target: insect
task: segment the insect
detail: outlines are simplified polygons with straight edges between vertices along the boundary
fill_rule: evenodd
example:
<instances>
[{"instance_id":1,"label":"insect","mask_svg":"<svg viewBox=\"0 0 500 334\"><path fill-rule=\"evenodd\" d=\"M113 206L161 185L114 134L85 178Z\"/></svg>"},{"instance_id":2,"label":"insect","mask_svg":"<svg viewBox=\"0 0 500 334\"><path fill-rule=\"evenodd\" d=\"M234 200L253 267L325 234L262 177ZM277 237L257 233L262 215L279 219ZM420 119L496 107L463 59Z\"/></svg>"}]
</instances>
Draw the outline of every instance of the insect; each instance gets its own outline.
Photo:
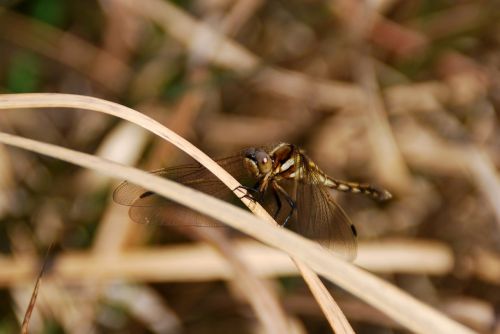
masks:
<instances>
[{"instance_id":1,"label":"insect","mask_svg":"<svg viewBox=\"0 0 500 334\"><path fill-rule=\"evenodd\" d=\"M269 147L249 148L233 156L216 161L243 184L242 189L248 190L245 195L262 204L280 224L304 236L318 241L325 246L349 259L355 258L357 247L357 231L346 214L329 193L329 189L353 193L361 193L381 202L392 197L389 192L371 185L337 180L328 176L297 146L285 142ZM133 221L140 223L166 225L214 226L205 219L189 219L183 221L175 218L175 212L180 206L148 190L125 181L116 188L113 194L114 201L120 204L130 206L129 215ZM235 195L216 176L199 164L190 164L161 169L151 172L159 176L165 177L217 197L226 199Z\"/></svg>"}]
</instances>

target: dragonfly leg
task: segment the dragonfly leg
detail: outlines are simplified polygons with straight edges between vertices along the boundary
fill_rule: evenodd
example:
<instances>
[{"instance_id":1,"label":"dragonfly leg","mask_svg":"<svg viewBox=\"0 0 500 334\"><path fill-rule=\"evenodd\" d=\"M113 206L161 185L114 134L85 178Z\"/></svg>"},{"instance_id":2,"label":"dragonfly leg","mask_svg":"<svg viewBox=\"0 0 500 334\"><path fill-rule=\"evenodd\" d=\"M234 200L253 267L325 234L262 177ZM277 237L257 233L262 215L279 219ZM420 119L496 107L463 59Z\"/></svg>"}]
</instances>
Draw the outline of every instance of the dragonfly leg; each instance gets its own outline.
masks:
<instances>
[{"instance_id":1,"label":"dragonfly leg","mask_svg":"<svg viewBox=\"0 0 500 334\"><path fill-rule=\"evenodd\" d=\"M246 192L243 196L239 197L240 199L245 198L254 201L258 200L261 196L260 192L254 187L250 187L241 185L237 187L232 191L239 191L246 190Z\"/></svg>"},{"instance_id":2,"label":"dragonfly leg","mask_svg":"<svg viewBox=\"0 0 500 334\"><path fill-rule=\"evenodd\" d=\"M274 186L272 188L272 192L277 204L277 209L273 216L274 219L276 220L280 211L281 211L282 205L281 199L278 192Z\"/></svg>"},{"instance_id":3,"label":"dragonfly leg","mask_svg":"<svg viewBox=\"0 0 500 334\"><path fill-rule=\"evenodd\" d=\"M284 221L280 226L285 227L289 221L293 214L296 208L296 206L295 202L292 198L286 191L286 190L281 187L277 182L272 182L272 185L275 195L279 197L278 192L282 194L288 203L290 207L290 211L288 215ZM278 206L281 207L281 204Z\"/></svg>"}]
</instances>

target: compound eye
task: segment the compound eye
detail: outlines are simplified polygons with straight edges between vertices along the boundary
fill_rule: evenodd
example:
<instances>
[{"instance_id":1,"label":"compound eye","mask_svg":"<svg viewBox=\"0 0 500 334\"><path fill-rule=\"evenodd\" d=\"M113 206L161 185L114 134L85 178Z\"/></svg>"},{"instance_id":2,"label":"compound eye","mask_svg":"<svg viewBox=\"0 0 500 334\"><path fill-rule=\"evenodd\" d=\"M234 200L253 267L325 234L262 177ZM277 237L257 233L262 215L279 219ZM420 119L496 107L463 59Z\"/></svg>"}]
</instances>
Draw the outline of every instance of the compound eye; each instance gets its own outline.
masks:
<instances>
[{"instance_id":1,"label":"compound eye","mask_svg":"<svg viewBox=\"0 0 500 334\"><path fill-rule=\"evenodd\" d=\"M258 166L261 172L266 173L270 171L272 167L272 162L269 156L266 152L260 151L258 151L255 155Z\"/></svg>"},{"instance_id":2,"label":"compound eye","mask_svg":"<svg viewBox=\"0 0 500 334\"><path fill-rule=\"evenodd\" d=\"M253 160L256 160L256 152L255 148L249 148L244 151L244 153L245 157Z\"/></svg>"}]
</instances>

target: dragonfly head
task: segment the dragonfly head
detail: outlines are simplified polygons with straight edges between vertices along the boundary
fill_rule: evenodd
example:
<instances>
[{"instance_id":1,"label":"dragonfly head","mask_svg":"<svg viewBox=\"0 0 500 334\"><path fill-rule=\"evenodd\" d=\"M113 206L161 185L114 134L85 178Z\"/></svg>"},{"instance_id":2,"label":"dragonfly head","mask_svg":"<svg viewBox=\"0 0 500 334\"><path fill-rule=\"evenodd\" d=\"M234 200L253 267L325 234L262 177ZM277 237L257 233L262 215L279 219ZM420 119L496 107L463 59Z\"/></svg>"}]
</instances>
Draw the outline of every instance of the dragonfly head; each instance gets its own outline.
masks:
<instances>
[{"instance_id":1,"label":"dragonfly head","mask_svg":"<svg viewBox=\"0 0 500 334\"><path fill-rule=\"evenodd\" d=\"M244 151L245 156L244 160L245 166L255 177L261 177L271 172L273 163L271 158L268 153L261 149L250 148Z\"/></svg>"}]
</instances>

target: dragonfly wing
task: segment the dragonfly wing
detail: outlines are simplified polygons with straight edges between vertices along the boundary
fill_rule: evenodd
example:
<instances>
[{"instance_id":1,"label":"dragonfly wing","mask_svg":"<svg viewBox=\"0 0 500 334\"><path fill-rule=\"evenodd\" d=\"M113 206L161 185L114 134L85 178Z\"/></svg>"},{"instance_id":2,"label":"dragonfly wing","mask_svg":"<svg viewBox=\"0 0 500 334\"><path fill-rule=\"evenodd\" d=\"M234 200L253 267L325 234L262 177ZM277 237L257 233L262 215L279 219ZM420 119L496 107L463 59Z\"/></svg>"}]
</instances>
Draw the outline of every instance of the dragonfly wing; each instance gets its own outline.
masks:
<instances>
[{"instance_id":1,"label":"dragonfly wing","mask_svg":"<svg viewBox=\"0 0 500 334\"><path fill-rule=\"evenodd\" d=\"M185 165L159 169L151 172L152 174L178 182L182 184L212 195L223 198L232 192L214 175L208 170L200 164L189 164ZM127 181L124 181L114 190L113 199L118 204L130 206L158 206L163 204L157 201L151 201L148 197L154 195L151 191ZM244 168L241 156L235 156L217 160L219 164L237 179L242 179L249 178Z\"/></svg>"},{"instance_id":2,"label":"dragonfly wing","mask_svg":"<svg viewBox=\"0 0 500 334\"><path fill-rule=\"evenodd\" d=\"M291 221L290 228L303 236L316 240L322 245L349 260L353 260L356 256L357 248L356 229L342 208L338 205L330 194L327 187L323 186L314 171L304 171L308 173L303 180L308 182L297 181L296 184L295 198L297 207L296 218Z\"/></svg>"},{"instance_id":3,"label":"dragonfly wing","mask_svg":"<svg viewBox=\"0 0 500 334\"><path fill-rule=\"evenodd\" d=\"M141 200L141 206L131 206L129 210L129 216L134 222L142 224L162 225L166 226L170 225L179 226L195 226L218 227L222 227L223 225L205 216L156 194L153 194Z\"/></svg>"},{"instance_id":4,"label":"dragonfly wing","mask_svg":"<svg viewBox=\"0 0 500 334\"><path fill-rule=\"evenodd\" d=\"M211 226L218 225L173 202L146 189L126 181L120 184L115 190L113 194L113 200L119 204L130 206L129 215L132 220L139 223L162 225L184 225ZM162 177L175 181L203 192L224 199L229 199L233 193L219 179L203 166L199 164L189 164L174 167L161 169L151 172L156 175ZM236 178L242 180L250 178L243 165L241 154L216 161ZM199 217L196 219L183 219L189 216L195 216ZM184 220L191 221L191 223L180 223Z\"/></svg>"}]
</instances>

